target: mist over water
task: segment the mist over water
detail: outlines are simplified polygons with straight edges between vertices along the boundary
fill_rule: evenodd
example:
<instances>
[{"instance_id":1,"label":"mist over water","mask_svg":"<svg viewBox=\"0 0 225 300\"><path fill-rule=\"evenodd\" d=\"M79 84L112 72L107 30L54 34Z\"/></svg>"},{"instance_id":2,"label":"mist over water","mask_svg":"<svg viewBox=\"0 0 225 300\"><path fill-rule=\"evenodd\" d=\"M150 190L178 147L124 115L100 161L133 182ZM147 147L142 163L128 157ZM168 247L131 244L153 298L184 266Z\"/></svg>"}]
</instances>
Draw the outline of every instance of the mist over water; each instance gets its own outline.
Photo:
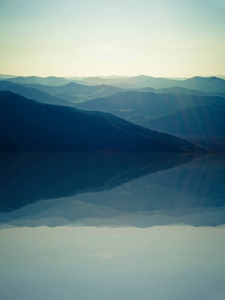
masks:
<instances>
[{"instance_id":1,"label":"mist over water","mask_svg":"<svg viewBox=\"0 0 225 300\"><path fill-rule=\"evenodd\" d=\"M224 228L207 228L203 227L197 228L189 226L162 226L143 229L132 227L125 228L67 227L53 227L21 228L5 229L0 232L2 246L1 255L2 259L1 268L1 295L3 299L97 299L136 299L140 296L144 299L154 298L159 299L224 299L224 276L225 272L224 257Z\"/></svg>"}]
</instances>

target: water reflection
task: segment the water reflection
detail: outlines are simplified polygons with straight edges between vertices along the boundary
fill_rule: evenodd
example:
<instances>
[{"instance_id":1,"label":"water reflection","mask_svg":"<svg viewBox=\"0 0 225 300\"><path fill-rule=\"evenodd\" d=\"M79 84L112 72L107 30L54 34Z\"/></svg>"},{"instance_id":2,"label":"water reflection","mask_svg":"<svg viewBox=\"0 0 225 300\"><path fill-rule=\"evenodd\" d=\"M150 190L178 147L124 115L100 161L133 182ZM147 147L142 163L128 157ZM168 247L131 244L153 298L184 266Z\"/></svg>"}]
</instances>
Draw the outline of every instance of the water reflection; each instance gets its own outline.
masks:
<instances>
[{"instance_id":1,"label":"water reflection","mask_svg":"<svg viewBox=\"0 0 225 300\"><path fill-rule=\"evenodd\" d=\"M185 224L196 226L217 226L225 223L225 187L224 183L225 173L225 156L211 156L195 157L183 155L173 156L169 154L162 155L134 154L129 154L51 154L9 155L1 156L1 174L4 179L1 184L1 206L0 221L1 227L10 226L59 226L66 225L75 226L79 225L92 226L131 226L143 228L156 225Z\"/></svg>"},{"instance_id":2,"label":"water reflection","mask_svg":"<svg viewBox=\"0 0 225 300\"><path fill-rule=\"evenodd\" d=\"M223 156L205 156L201 157L139 154L59 154L22 154L0 155L0 173L1 177L0 190L0 299L9 300L69 300L73 299L80 300L88 299L99 300L134 300L138 299L179 300L221 300L225 299L224 277L225 273L225 184L225 160Z\"/></svg>"},{"instance_id":3,"label":"water reflection","mask_svg":"<svg viewBox=\"0 0 225 300\"><path fill-rule=\"evenodd\" d=\"M1 180L0 187L0 211L8 211L13 210L42 199L49 199L53 198L68 197L80 193L85 193L89 191L100 191L110 189L137 178L151 173L170 168L188 161L194 158L190 155L182 155L160 154L162 155L143 153L78 153L31 153L27 154L0 154L0 176Z\"/></svg>"}]
</instances>

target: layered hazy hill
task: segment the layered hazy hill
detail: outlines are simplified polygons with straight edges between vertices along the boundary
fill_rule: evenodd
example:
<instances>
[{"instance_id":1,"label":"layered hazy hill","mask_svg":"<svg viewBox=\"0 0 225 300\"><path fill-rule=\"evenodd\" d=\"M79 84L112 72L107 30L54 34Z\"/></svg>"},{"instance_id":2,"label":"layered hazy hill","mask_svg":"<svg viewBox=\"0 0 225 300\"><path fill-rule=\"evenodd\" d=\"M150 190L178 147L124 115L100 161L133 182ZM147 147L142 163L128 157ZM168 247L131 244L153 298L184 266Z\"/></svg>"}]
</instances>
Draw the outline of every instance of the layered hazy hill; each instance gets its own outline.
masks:
<instances>
[{"instance_id":1,"label":"layered hazy hill","mask_svg":"<svg viewBox=\"0 0 225 300\"><path fill-rule=\"evenodd\" d=\"M106 84L124 88L142 88L146 87L159 88L165 88L175 86L180 81L178 80L171 79L165 78L158 78L149 76L141 75L140 76L130 77L123 77L109 78L89 77L82 80L81 83L91 85L102 84Z\"/></svg>"},{"instance_id":2,"label":"layered hazy hill","mask_svg":"<svg viewBox=\"0 0 225 300\"><path fill-rule=\"evenodd\" d=\"M178 80L167 78L159 78L141 75L142 76L119 78L109 78L105 79L103 78L98 78L92 77L84 79L80 82L90 85L103 84L107 84L127 88L143 88L150 87L156 89L175 87L175 86L189 89L198 90L204 92L225 92L225 80L217 77L211 77L207 78L198 76L194 77L188 79Z\"/></svg>"},{"instance_id":3,"label":"layered hazy hill","mask_svg":"<svg viewBox=\"0 0 225 300\"><path fill-rule=\"evenodd\" d=\"M182 110L173 114L164 116L156 119L145 122L145 126L179 136L193 138L210 138L212 139L225 138L225 104L222 106L199 106L193 107Z\"/></svg>"},{"instance_id":4,"label":"layered hazy hill","mask_svg":"<svg viewBox=\"0 0 225 300\"><path fill-rule=\"evenodd\" d=\"M177 86L172 87L166 88L155 89L148 87L149 88L144 88L136 90L136 91L143 92L152 92L162 94L167 94L184 95L207 95L204 92L197 90L185 88Z\"/></svg>"},{"instance_id":5,"label":"layered hazy hill","mask_svg":"<svg viewBox=\"0 0 225 300\"><path fill-rule=\"evenodd\" d=\"M197 77L190 78L185 80L181 82L179 82L178 86L186 88L191 89L202 91L207 93L208 92L225 92L225 80L221 79L222 78L213 77L207 78L196 76Z\"/></svg>"},{"instance_id":6,"label":"layered hazy hill","mask_svg":"<svg viewBox=\"0 0 225 300\"><path fill-rule=\"evenodd\" d=\"M112 95L122 91L123 90L112 86L103 85L97 86L88 86L79 84L72 82L59 86L53 86L37 84L28 84L22 83L16 84L10 81L5 81L1 80L0 83L0 91L9 91L17 93L32 100L35 100L39 102L50 104L55 104L67 106L74 106L74 103L77 103L99 97L104 97Z\"/></svg>"},{"instance_id":7,"label":"layered hazy hill","mask_svg":"<svg viewBox=\"0 0 225 300\"><path fill-rule=\"evenodd\" d=\"M156 78L148 76L124 77L110 77L104 78L96 77L82 78L34 77L19 77L11 78L8 76L6 81L0 79L0 90L4 91L8 90L21 95L29 99L43 103L74 107L85 110L107 112L142 126L176 135L181 137L218 138L224 138L224 122L223 118L224 112L225 80L215 77L206 78L197 76L192 78L179 80L164 78Z\"/></svg>"},{"instance_id":8,"label":"layered hazy hill","mask_svg":"<svg viewBox=\"0 0 225 300\"><path fill-rule=\"evenodd\" d=\"M59 86L64 85L70 82L76 82L85 85L110 85L115 86L121 88L141 88L146 87L161 88L174 86L179 80L170 79L164 78L158 78L142 75L138 76L132 77L95 77L79 78L75 78L71 77L71 78L56 77L50 76L52 77L39 77L35 76L21 77L23 76L17 77L10 77L12 78L4 77L1 78L5 78L10 79L11 82L19 84L37 84L53 86Z\"/></svg>"},{"instance_id":9,"label":"layered hazy hill","mask_svg":"<svg viewBox=\"0 0 225 300\"><path fill-rule=\"evenodd\" d=\"M146 129L109 114L85 112L72 108L53 105L42 104L9 92L0 92L0 138L1 142L0 147L1 152L34 151L96 151L100 150L109 151L176 151L174 152L198 151L199 148L181 139L169 135Z\"/></svg>"},{"instance_id":10,"label":"layered hazy hill","mask_svg":"<svg viewBox=\"0 0 225 300\"><path fill-rule=\"evenodd\" d=\"M27 98L33 100L37 101L41 103L52 104L66 106L74 106L74 103L70 101L68 101L62 98L60 98L56 96L52 96L51 94L41 91L41 89L38 89L30 85L25 86L12 83L13 82L5 81L0 81L0 91L9 91L18 94ZM78 96L77 98L73 97L74 102L75 101L79 101L79 100Z\"/></svg>"},{"instance_id":11,"label":"layered hazy hill","mask_svg":"<svg viewBox=\"0 0 225 300\"><path fill-rule=\"evenodd\" d=\"M49 94L53 96L57 96L66 100L76 102L76 98L80 97L81 101L82 101L100 97L103 97L112 95L122 91L121 89L113 86L103 85L88 86L72 82L68 83L68 84L60 86L35 85L31 86ZM27 85L28 88L31 85ZM75 101L74 99L73 97L75 97Z\"/></svg>"},{"instance_id":12,"label":"layered hazy hill","mask_svg":"<svg viewBox=\"0 0 225 300\"><path fill-rule=\"evenodd\" d=\"M130 121L149 128L184 137L225 137L225 122L224 118L225 108L225 99L221 97L189 95L151 93L131 92L127 92L114 95L106 98L96 99L82 103L77 106L78 108L92 111L99 110L97 111L109 112Z\"/></svg>"},{"instance_id":13,"label":"layered hazy hill","mask_svg":"<svg viewBox=\"0 0 225 300\"><path fill-rule=\"evenodd\" d=\"M0 78L9 80L14 83L19 84L36 84L52 86L58 86L65 85L71 82L75 82L84 85L108 85L127 89L137 89L150 87L156 89L167 88L176 86L206 92L225 92L225 80L221 78L217 77L204 77L196 76L191 78L185 79L176 79L166 78L154 77L143 75L131 77L121 77L117 76L113 77L89 77L83 78L75 77L67 78L50 76L52 77L39 77L35 76L25 77L13 77L9 75L2 75Z\"/></svg>"},{"instance_id":14,"label":"layered hazy hill","mask_svg":"<svg viewBox=\"0 0 225 300\"><path fill-rule=\"evenodd\" d=\"M144 92L130 91L116 94L109 97L101 98L94 99L77 105L81 109L93 110L97 110L107 112L114 113L123 117L132 119L139 115L148 118L155 118L160 116L178 111L189 107L203 105L218 103L221 104L225 103L224 98L216 97L208 97L192 95L187 95L160 93L150 93Z\"/></svg>"},{"instance_id":15,"label":"layered hazy hill","mask_svg":"<svg viewBox=\"0 0 225 300\"><path fill-rule=\"evenodd\" d=\"M185 95L187 94L192 95L205 95L203 94L218 96L225 96L225 80L215 77L206 78L202 77L195 77L184 80L177 80L165 78L157 78L141 75L143 76L129 77L120 77L106 78L92 77L78 80L78 78L42 77L15 77L13 78L7 77L7 81L24 87L37 89L44 92L61 99L72 102L72 103L81 102L95 98L110 96L119 92L125 92L129 90L144 92L148 92Z\"/></svg>"},{"instance_id":16,"label":"layered hazy hill","mask_svg":"<svg viewBox=\"0 0 225 300\"><path fill-rule=\"evenodd\" d=\"M13 76L7 77L3 76L3 79L10 79L11 82L18 84L37 84L54 86L58 86L67 84L71 81L67 79L62 77L57 77L53 76L47 77L29 76L24 77L26 76L12 77Z\"/></svg>"}]
</instances>

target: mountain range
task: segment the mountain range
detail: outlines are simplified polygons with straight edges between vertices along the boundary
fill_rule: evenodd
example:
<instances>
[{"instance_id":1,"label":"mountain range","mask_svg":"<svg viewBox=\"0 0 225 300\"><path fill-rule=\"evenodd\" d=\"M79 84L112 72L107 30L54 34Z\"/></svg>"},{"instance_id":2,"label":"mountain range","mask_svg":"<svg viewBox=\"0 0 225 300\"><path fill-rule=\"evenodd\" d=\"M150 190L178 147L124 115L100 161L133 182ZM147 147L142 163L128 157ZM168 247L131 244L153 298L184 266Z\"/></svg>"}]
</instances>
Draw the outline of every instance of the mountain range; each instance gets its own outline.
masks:
<instances>
[{"instance_id":1,"label":"mountain range","mask_svg":"<svg viewBox=\"0 0 225 300\"><path fill-rule=\"evenodd\" d=\"M37 84L55 86L64 85L70 82L71 81L63 77L59 77L51 76L47 77L29 76L18 76L11 77L13 76L7 77L9 76L4 76L1 78L9 80L10 78L10 81L16 84Z\"/></svg>"},{"instance_id":2,"label":"mountain range","mask_svg":"<svg viewBox=\"0 0 225 300\"><path fill-rule=\"evenodd\" d=\"M180 79L162 78L154 77L143 75L131 77L96 77L78 78L70 77L72 78L54 77L55 76L47 77L39 77L35 76L25 77L14 77L7 75L1 76L2 80L6 79L14 83L19 84L35 84L53 86L58 86L65 85L71 82L78 83L78 84L91 86L98 85L108 85L120 88L127 89L136 89L149 88L158 89L174 87L178 87L201 91L206 93L213 92L225 92L225 80L221 78L215 77L204 77L196 76L191 78L185 79Z\"/></svg>"},{"instance_id":3,"label":"mountain range","mask_svg":"<svg viewBox=\"0 0 225 300\"><path fill-rule=\"evenodd\" d=\"M139 75L141 76L129 77L106 78L90 77L86 78L81 81L81 83L89 85L106 84L111 85L122 88L143 88L147 87L158 88L165 88L174 86L180 81L178 80L171 79L165 78L159 78L143 75Z\"/></svg>"},{"instance_id":4,"label":"mountain range","mask_svg":"<svg viewBox=\"0 0 225 300\"><path fill-rule=\"evenodd\" d=\"M71 107L91 111L99 111L113 114L128 121L147 128L165 132L174 135L187 138L214 139L224 139L224 112L225 80L215 77L206 78L197 76L192 78L179 80L166 78L156 78L148 76L124 77L113 77L102 78L98 77L88 78L67 78L51 77L43 78L34 76L28 77L16 77L6 76L7 80L0 80L0 91L10 91L35 101L43 103ZM128 85L126 89L105 84L121 85L124 81ZM100 85L92 85L96 83ZM11 81L17 82L16 84Z\"/></svg>"},{"instance_id":5,"label":"mountain range","mask_svg":"<svg viewBox=\"0 0 225 300\"><path fill-rule=\"evenodd\" d=\"M1 90L6 90L6 86L10 87L9 82L31 89L33 88L73 103L81 102L92 99L102 97L106 97L121 92L133 91L183 95L197 95L220 96L225 97L225 80L215 77L208 78L200 77L195 77L183 80L178 80L163 78L157 78L146 76L129 77L101 78L96 77L83 79L71 78L49 77L45 78L32 76L33 77L19 77L11 78L10 76L0 79L0 86ZM121 80L126 80L133 83L133 85L128 83L126 87L116 87L116 83Z\"/></svg>"},{"instance_id":6,"label":"mountain range","mask_svg":"<svg viewBox=\"0 0 225 300\"><path fill-rule=\"evenodd\" d=\"M72 82L68 83L69 84L59 86L35 85L26 85L26 87L32 87L40 90L53 96L57 96L66 100L74 102L77 102L77 98L80 102L87 100L100 97L104 97L112 95L122 91L122 89L113 86L103 85L89 86L76 83Z\"/></svg>"},{"instance_id":7,"label":"mountain range","mask_svg":"<svg viewBox=\"0 0 225 300\"><path fill-rule=\"evenodd\" d=\"M198 147L177 137L144 128L109 114L98 112L87 112L68 107L44 104L29 100L19 95L9 92L0 92L0 152L34 151L133 151L145 151L156 152L160 151L177 152L201 151Z\"/></svg>"},{"instance_id":8,"label":"mountain range","mask_svg":"<svg viewBox=\"0 0 225 300\"><path fill-rule=\"evenodd\" d=\"M122 78L105 78L91 77L81 80L80 83L89 85L104 84L111 85L124 88L135 88L133 89L141 88L145 88L150 87L156 89L175 87L175 86L190 89L196 90L208 93L209 92L225 92L225 80L217 77L210 77L208 78L197 76L191 78L179 80L175 79L165 78L149 77L151 76L139 75L141 76Z\"/></svg>"},{"instance_id":9,"label":"mountain range","mask_svg":"<svg viewBox=\"0 0 225 300\"><path fill-rule=\"evenodd\" d=\"M0 81L0 91L10 91L19 94L32 100L35 100L39 102L50 104L54 104L68 106L74 106L74 103L77 103L99 97L104 97L112 95L122 91L121 89L111 86L102 85L100 86L87 86L71 82L65 85L57 86L52 86L37 84L16 84L10 81Z\"/></svg>"},{"instance_id":10,"label":"mountain range","mask_svg":"<svg viewBox=\"0 0 225 300\"><path fill-rule=\"evenodd\" d=\"M76 107L80 109L84 109L90 111L99 111L112 113L120 117L145 127L156 130L165 132L182 137L193 137L212 138L225 137L225 122L224 118L225 108L225 102L223 97L208 96L202 95L188 95L151 93L135 92L124 92L105 98L96 99L79 104Z\"/></svg>"}]
</instances>

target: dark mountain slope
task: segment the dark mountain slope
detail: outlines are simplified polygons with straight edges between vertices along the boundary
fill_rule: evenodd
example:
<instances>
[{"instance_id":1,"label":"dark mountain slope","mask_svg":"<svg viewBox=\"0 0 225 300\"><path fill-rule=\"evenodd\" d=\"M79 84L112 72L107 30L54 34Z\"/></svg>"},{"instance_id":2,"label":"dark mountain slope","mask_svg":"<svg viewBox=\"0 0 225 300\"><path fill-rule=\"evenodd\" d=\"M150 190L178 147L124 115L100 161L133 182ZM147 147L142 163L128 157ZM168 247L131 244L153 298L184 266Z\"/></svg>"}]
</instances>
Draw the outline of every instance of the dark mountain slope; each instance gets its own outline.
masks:
<instances>
[{"instance_id":1,"label":"dark mountain slope","mask_svg":"<svg viewBox=\"0 0 225 300\"><path fill-rule=\"evenodd\" d=\"M146 129L108 114L83 112L72 108L38 103L9 92L0 92L0 152L35 151L96 151L100 150L109 151L173 151L177 152L184 151L197 151L200 149L181 139L169 135Z\"/></svg>"}]
</instances>

